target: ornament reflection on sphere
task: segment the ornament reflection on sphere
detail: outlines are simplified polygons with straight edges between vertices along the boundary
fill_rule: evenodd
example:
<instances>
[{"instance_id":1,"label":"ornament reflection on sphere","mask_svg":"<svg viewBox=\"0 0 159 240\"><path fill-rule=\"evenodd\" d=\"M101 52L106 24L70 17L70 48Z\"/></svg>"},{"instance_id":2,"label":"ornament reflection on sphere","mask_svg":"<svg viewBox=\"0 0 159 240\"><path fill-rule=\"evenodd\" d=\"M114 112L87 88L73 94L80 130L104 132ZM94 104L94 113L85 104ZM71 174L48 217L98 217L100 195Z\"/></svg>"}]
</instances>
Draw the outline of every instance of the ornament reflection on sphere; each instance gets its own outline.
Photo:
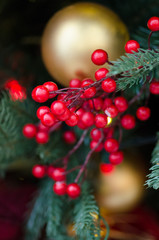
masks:
<instances>
[{"instance_id":1,"label":"ornament reflection on sphere","mask_svg":"<svg viewBox=\"0 0 159 240\"><path fill-rule=\"evenodd\" d=\"M91 55L95 49L102 49L108 52L109 58L110 61L115 60L124 54L124 48L125 44L129 38L129 35L126 27L117 15L109 9L101 5L93 3L77 3L61 10L54 15L49 21L44 31L42 39L42 55L45 66L52 77L64 86L68 86L71 79L76 78L82 79L88 77L90 77L95 80L94 75L95 71L100 67L94 65L91 61ZM106 64L101 67L107 67Z\"/></svg>"}]
</instances>

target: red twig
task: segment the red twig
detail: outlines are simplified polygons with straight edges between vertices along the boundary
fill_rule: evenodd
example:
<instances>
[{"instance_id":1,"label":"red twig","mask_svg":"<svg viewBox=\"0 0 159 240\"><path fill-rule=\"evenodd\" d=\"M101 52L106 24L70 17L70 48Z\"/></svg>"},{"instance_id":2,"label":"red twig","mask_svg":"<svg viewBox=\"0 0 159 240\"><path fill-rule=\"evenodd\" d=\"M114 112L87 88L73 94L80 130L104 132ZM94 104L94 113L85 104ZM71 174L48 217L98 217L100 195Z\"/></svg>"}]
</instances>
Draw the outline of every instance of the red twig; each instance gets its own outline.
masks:
<instances>
[{"instance_id":1,"label":"red twig","mask_svg":"<svg viewBox=\"0 0 159 240\"><path fill-rule=\"evenodd\" d=\"M148 49L151 50L150 45L150 41L153 31L151 31L148 38Z\"/></svg>"}]
</instances>

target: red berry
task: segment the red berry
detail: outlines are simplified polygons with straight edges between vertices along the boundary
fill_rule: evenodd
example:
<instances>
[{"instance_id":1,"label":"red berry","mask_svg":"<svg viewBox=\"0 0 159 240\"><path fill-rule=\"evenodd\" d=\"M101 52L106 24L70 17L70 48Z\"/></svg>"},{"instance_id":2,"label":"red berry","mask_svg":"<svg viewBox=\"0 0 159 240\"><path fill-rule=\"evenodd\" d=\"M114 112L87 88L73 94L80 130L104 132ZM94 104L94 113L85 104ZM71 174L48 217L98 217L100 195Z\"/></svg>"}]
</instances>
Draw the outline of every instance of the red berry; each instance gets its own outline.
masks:
<instances>
[{"instance_id":1,"label":"red berry","mask_svg":"<svg viewBox=\"0 0 159 240\"><path fill-rule=\"evenodd\" d=\"M51 179L52 177L52 175L55 169L55 167L54 167L50 165L51 166L48 166L47 170L47 174Z\"/></svg>"},{"instance_id":2,"label":"red berry","mask_svg":"<svg viewBox=\"0 0 159 240\"><path fill-rule=\"evenodd\" d=\"M105 114L110 117L113 118L115 118L118 114L118 110L116 106L114 105L112 105L108 107L105 109Z\"/></svg>"},{"instance_id":3,"label":"red berry","mask_svg":"<svg viewBox=\"0 0 159 240\"><path fill-rule=\"evenodd\" d=\"M106 130L108 130L106 134L106 138L112 138L114 134L114 128L109 128ZM104 130L105 130L105 129L104 128Z\"/></svg>"},{"instance_id":4,"label":"red berry","mask_svg":"<svg viewBox=\"0 0 159 240\"><path fill-rule=\"evenodd\" d=\"M42 85L47 88L49 92L49 98L52 98L56 96L58 94L54 93L51 93L51 92L59 90L58 89L57 85L53 82L49 81L50 82L46 82Z\"/></svg>"},{"instance_id":5,"label":"red berry","mask_svg":"<svg viewBox=\"0 0 159 240\"><path fill-rule=\"evenodd\" d=\"M49 140L49 134L45 131L41 131L37 132L37 133L35 137L37 143L40 144L44 144L48 142Z\"/></svg>"},{"instance_id":6,"label":"red berry","mask_svg":"<svg viewBox=\"0 0 159 240\"><path fill-rule=\"evenodd\" d=\"M41 119L42 115L44 115L46 113L50 112L50 108L46 106L42 106L38 108L36 114L39 119Z\"/></svg>"},{"instance_id":7,"label":"red berry","mask_svg":"<svg viewBox=\"0 0 159 240\"><path fill-rule=\"evenodd\" d=\"M101 49L98 49L94 51L91 57L92 62L97 65L101 65L105 64L108 60L108 56L107 52Z\"/></svg>"},{"instance_id":8,"label":"red berry","mask_svg":"<svg viewBox=\"0 0 159 240\"><path fill-rule=\"evenodd\" d=\"M65 121L68 120L71 115L71 113L69 109L67 107L66 110L62 115L57 116L57 119L61 121Z\"/></svg>"},{"instance_id":9,"label":"red berry","mask_svg":"<svg viewBox=\"0 0 159 240\"><path fill-rule=\"evenodd\" d=\"M55 194L60 195L61 195L61 196L66 194L66 190L67 186L65 182L55 182L55 184L53 186L53 192L54 190Z\"/></svg>"},{"instance_id":10,"label":"red berry","mask_svg":"<svg viewBox=\"0 0 159 240\"><path fill-rule=\"evenodd\" d=\"M98 97L97 98L91 99L89 101L89 105L91 109L94 109L98 111L102 109L103 105L103 101L102 98Z\"/></svg>"},{"instance_id":11,"label":"red berry","mask_svg":"<svg viewBox=\"0 0 159 240\"><path fill-rule=\"evenodd\" d=\"M105 109L113 104L113 102L111 98L105 98L104 100L102 109L105 110Z\"/></svg>"},{"instance_id":12,"label":"red berry","mask_svg":"<svg viewBox=\"0 0 159 240\"><path fill-rule=\"evenodd\" d=\"M26 124L25 126L24 124L23 131L23 135L27 138L31 138L35 137L37 130L36 126L33 124Z\"/></svg>"},{"instance_id":13,"label":"red berry","mask_svg":"<svg viewBox=\"0 0 159 240\"><path fill-rule=\"evenodd\" d=\"M107 116L104 114L97 114L95 117L95 126L98 128L104 128L106 126L107 122Z\"/></svg>"},{"instance_id":14,"label":"red berry","mask_svg":"<svg viewBox=\"0 0 159 240\"><path fill-rule=\"evenodd\" d=\"M76 114L80 119L85 111L81 108L76 111Z\"/></svg>"},{"instance_id":15,"label":"red berry","mask_svg":"<svg viewBox=\"0 0 159 240\"><path fill-rule=\"evenodd\" d=\"M67 188L67 193L70 198L74 199L80 196L81 191L80 186L76 183L72 183L68 185Z\"/></svg>"},{"instance_id":16,"label":"red berry","mask_svg":"<svg viewBox=\"0 0 159 240\"><path fill-rule=\"evenodd\" d=\"M76 141L76 136L74 132L75 131L67 130L69 131L65 131L63 135L64 141L69 144L74 144Z\"/></svg>"},{"instance_id":17,"label":"red berry","mask_svg":"<svg viewBox=\"0 0 159 240\"><path fill-rule=\"evenodd\" d=\"M140 47L139 43L137 41L133 40L130 40L126 43L125 48L126 53L133 53L133 51L136 52L138 52L138 50Z\"/></svg>"},{"instance_id":18,"label":"red berry","mask_svg":"<svg viewBox=\"0 0 159 240\"><path fill-rule=\"evenodd\" d=\"M102 82L102 88L105 92L110 93L114 91L115 91L116 87L116 83L113 79L109 78L108 78Z\"/></svg>"},{"instance_id":19,"label":"red berry","mask_svg":"<svg viewBox=\"0 0 159 240\"><path fill-rule=\"evenodd\" d=\"M62 168L55 168L52 174L52 179L55 181L65 181L66 177L65 170Z\"/></svg>"},{"instance_id":20,"label":"red berry","mask_svg":"<svg viewBox=\"0 0 159 240\"><path fill-rule=\"evenodd\" d=\"M93 140L98 142L99 140L100 138L101 140L102 135L101 131L99 129L95 128L93 128L90 133L90 135Z\"/></svg>"},{"instance_id":21,"label":"red berry","mask_svg":"<svg viewBox=\"0 0 159 240\"><path fill-rule=\"evenodd\" d=\"M67 125L72 127L77 125L78 121L78 117L75 113L71 113L71 114L68 120L65 121L65 122Z\"/></svg>"},{"instance_id":22,"label":"red berry","mask_svg":"<svg viewBox=\"0 0 159 240\"><path fill-rule=\"evenodd\" d=\"M112 164L102 163L100 165L100 169L101 173L106 174L107 174L113 171L114 170L114 166Z\"/></svg>"},{"instance_id":23,"label":"red berry","mask_svg":"<svg viewBox=\"0 0 159 240\"><path fill-rule=\"evenodd\" d=\"M136 112L136 114L137 118L141 120L142 121L143 121L147 120L150 116L151 113L150 108L142 106L143 107L139 107Z\"/></svg>"},{"instance_id":24,"label":"red berry","mask_svg":"<svg viewBox=\"0 0 159 240\"><path fill-rule=\"evenodd\" d=\"M49 127L45 126L40 122L38 125L38 131L44 131L48 132L49 131Z\"/></svg>"},{"instance_id":25,"label":"red berry","mask_svg":"<svg viewBox=\"0 0 159 240\"><path fill-rule=\"evenodd\" d=\"M100 145L93 151L96 152L100 152L103 148L103 143L101 143L99 144L98 141L96 141L92 140L90 143L90 149L94 149L98 144Z\"/></svg>"},{"instance_id":26,"label":"red berry","mask_svg":"<svg viewBox=\"0 0 159 240\"><path fill-rule=\"evenodd\" d=\"M104 144L104 147L106 151L110 153L115 152L118 150L119 146L119 144L117 140L112 138L110 138L106 140Z\"/></svg>"},{"instance_id":27,"label":"red berry","mask_svg":"<svg viewBox=\"0 0 159 240\"><path fill-rule=\"evenodd\" d=\"M159 82L155 81L151 83L150 86L150 92L153 94L158 95L159 93Z\"/></svg>"},{"instance_id":28,"label":"red berry","mask_svg":"<svg viewBox=\"0 0 159 240\"><path fill-rule=\"evenodd\" d=\"M32 93L32 97L34 101L42 103L43 102L47 101L49 98L49 92L47 88L41 85L37 86L37 87L33 89Z\"/></svg>"},{"instance_id":29,"label":"red berry","mask_svg":"<svg viewBox=\"0 0 159 240\"><path fill-rule=\"evenodd\" d=\"M89 98L93 97L96 93L96 88L95 87L91 87L87 89L84 91L84 97Z\"/></svg>"},{"instance_id":30,"label":"red berry","mask_svg":"<svg viewBox=\"0 0 159 240\"><path fill-rule=\"evenodd\" d=\"M111 164L116 165L120 164L123 160L124 156L122 151L116 151L118 152L111 153L109 156L109 160Z\"/></svg>"},{"instance_id":31,"label":"red berry","mask_svg":"<svg viewBox=\"0 0 159 240\"><path fill-rule=\"evenodd\" d=\"M106 77L107 73L109 72L108 69L104 68L102 68L98 69L95 73L95 77L97 81L101 80L101 79Z\"/></svg>"},{"instance_id":32,"label":"red berry","mask_svg":"<svg viewBox=\"0 0 159 240\"><path fill-rule=\"evenodd\" d=\"M81 81L78 79L72 79L69 84L70 87L73 88L80 88L81 86Z\"/></svg>"},{"instance_id":33,"label":"red berry","mask_svg":"<svg viewBox=\"0 0 159 240\"><path fill-rule=\"evenodd\" d=\"M91 79L87 78L83 80L82 79L81 86L82 88L91 84L95 82Z\"/></svg>"},{"instance_id":34,"label":"red berry","mask_svg":"<svg viewBox=\"0 0 159 240\"><path fill-rule=\"evenodd\" d=\"M125 115L121 118L121 123L122 127L128 130L134 128L136 123L134 116L133 116L129 114Z\"/></svg>"},{"instance_id":35,"label":"red berry","mask_svg":"<svg viewBox=\"0 0 159 240\"><path fill-rule=\"evenodd\" d=\"M86 112L82 115L81 120L85 126L90 127L94 124L94 114L90 112Z\"/></svg>"},{"instance_id":36,"label":"red berry","mask_svg":"<svg viewBox=\"0 0 159 240\"><path fill-rule=\"evenodd\" d=\"M32 173L34 177L39 178L43 178L45 175L45 166L41 165L35 165L32 169Z\"/></svg>"},{"instance_id":37,"label":"red berry","mask_svg":"<svg viewBox=\"0 0 159 240\"><path fill-rule=\"evenodd\" d=\"M56 115L60 115L64 114L65 110L66 112L67 107L66 107L65 103L61 102L63 101L58 100L56 101L54 101L51 105L51 109L52 113Z\"/></svg>"},{"instance_id":38,"label":"red berry","mask_svg":"<svg viewBox=\"0 0 159 240\"><path fill-rule=\"evenodd\" d=\"M47 112L49 113L44 113L46 114L42 115L41 120L42 124L46 126L50 127L54 125L56 121L56 119L52 113L51 112Z\"/></svg>"},{"instance_id":39,"label":"red berry","mask_svg":"<svg viewBox=\"0 0 159 240\"><path fill-rule=\"evenodd\" d=\"M123 112L127 110L128 106L128 102L127 101L124 97L120 96L118 98L117 96L114 100L114 102L119 112Z\"/></svg>"},{"instance_id":40,"label":"red berry","mask_svg":"<svg viewBox=\"0 0 159 240\"><path fill-rule=\"evenodd\" d=\"M78 122L77 126L79 126L77 127L83 130L87 129L87 127L81 120L81 118Z\"/></svg>"},{"instance_id":41,"label":"red berry","mask_svg":"<svg viewBox=\"0 0 159 240\"><path fill-rule=\"evenodd\" d=\"M153 16L155 17L151 17L148 21L147 25L150 30L153 31L159 31L159 17Z\"/></svg>"}]
</instances>

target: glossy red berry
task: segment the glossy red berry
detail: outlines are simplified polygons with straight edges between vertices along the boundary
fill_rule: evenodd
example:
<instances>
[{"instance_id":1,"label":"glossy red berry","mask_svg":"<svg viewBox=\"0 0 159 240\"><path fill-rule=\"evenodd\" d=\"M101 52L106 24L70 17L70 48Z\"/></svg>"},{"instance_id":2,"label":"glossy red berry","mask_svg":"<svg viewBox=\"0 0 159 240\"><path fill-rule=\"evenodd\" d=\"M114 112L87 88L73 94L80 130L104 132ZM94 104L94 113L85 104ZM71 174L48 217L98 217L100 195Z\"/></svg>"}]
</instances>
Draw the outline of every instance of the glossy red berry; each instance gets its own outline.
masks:
<instances>
[{"instance_id":1,"label":"glossy red berry","mask_svg":"<svg viewBox=\"0 0 159 240\"><path fill-rule=\"evenodd\" d=\"M102 134L100 130L96 128L93 128L90 133L90 135L93 140L98 142L101 138L102 136Z\"/></svg>"},{"instance_id":2,"label":"glossy red berry","mask_svg":"<svg viewBox=\"0 0 159 240\"><path fill-rule=\"evenodd\" d=\"M40 144L44 144L48 142L49 140L49 136L48 132L44 131L38 131L36 134L35 138L37 143Z\"/></svg>"},{"instance_id":3,"label":"glossy red berry","mask_svg":"<svg viewBox=\"0 0 159 240\"><path fill-rule=\"evenodd\" d=\"M36 114L39 119L41 119L42 115L44 115L46 113L50 112L50 108L46 106L42 106L38 108Z\"/></svg>"},{"instance_id":4,"label":"glossy red berry","mask_svg":"<svg viewBox=\"0 0 159 240\"><path fill-rule=\"evenodd\" d=\"M147 25L150 30L153 31L159 31L159 17L153 16L155 17L151 17L148 21Z\"/></svg>"},{"instance_id":5,"label":"glossy red berry","mask_svg":"<svg viewBox=\"0 0 159 240\"><path fill-rule=\"evenodd\" d=\"M138 52L138 50L140 47L139 43L137 41L133 40L130 40L126 43L125 48L126 53L133 53L133 51L136 52Z\"/></svg>"},{"instance_id":6,"label":"glossy red berry","mask_svg":"<svg viewBox=\"0 0 159 240\"><path fill-rule=\"evenodd\" d=\"M83 130L87 129L87 126L83 123L81 119L78 121L77 127L78 125L78 129L79 128Z\"/></svg>"},{"instance_id":7,"label":"glossy red berry","mask_svg":"<svg viewBox=\"0 0 159 240\"><path fill-rule=\"evenodd\" d=\"M46 169L45 171L45 166L41 165L35 165L32 169L32 173L34 177L39 178L43 178L45 175Z\"/></svg>"},{"instance_id":8,"label":"glossy red berry","mask_svg":"<svg viewBox=\"0 0 159 240\"><path fill-rule=\"evenodd\" d=\"M61 196L66 194L66 192L67 186L65 182L55 182L53 186L53 189L54 193Z\"/></svg>"},{"instance_id":9,"label":"glossy red berry","mask_svg":"<svg viewBox=\"0 0 159 240\"><path fill-rule=\"evenodd\" d=\"M96 93L96 89L93 85L93 87L91 87L85 90L84 92L84 96L85 98L89 98L93 97Z\"/></svg>"},{"instance_id":10,"label":"glossy red berry","mask_svg":"<svg viewBox=\"0 0 159 240\"><path fill-rule=\"evenodd\" d=\"M65 122L67 125L72 127L77 125L78 121L78 117L75 113L71 113L71 114L68 120L65 121Z\"/></svg>"},{"instance_id":11,"label":"glossy red berry","mask_svg":"<svg viewBox=\"0 0 159 240\"><path fill-rule=\"evenodd\" d=\"M41 121L43 125L50 127L54 125L56 121L56 119L52 113L50 112L43 114L41 118Z\"/></svg>"},{"instance_id":12,"label":"glossy red berry","mask_svg":"<svg viewBox=\"0 0 159 240\"><path fill-rule=\"evenodd\" d=\"M25 126L24 124L23 131L23 135L27 138L31 138L35 137L37 130L36 126L33 124L26 124Z\"/></svg>"},{"instance_id":13,"label":"glossy red berry","mask_svg":"<svg viewBox=\"0 0 159 240\"><path fill-rule=\"evenodd\" d=\"M76 183L72 183L68 185L67 188L67 193L70 198L74 199L80 196L81 190L80 186Z\"/></svg>"},{"instance_id":14,"label":"glossy red berry","mask_svg":"<svg viewBox=\"0 0 159 240\"><path fill-rule=\"evenodd\" d=\"M52 174L52 179L55 181L65 181L66 177L66 174L64 169L62 168L55 168Z\"/></svg>"},{"instance_id":15,"label":"glossy red berry","mask_svg":"<svg viewBox=\"0 0 159 240\"><path fill-rule=\"evenodd\" d=\"M150 92L155 95L158 95L159 93L159 82L155 81L151 83L150 84Z\"/></svg>"},{"instance_id":16,"label":"glossy red berry","mask_svg":"<svg viewBox=\"0 0 159 240\"><path fill-rule=\"evenodd\" d=\"M85 111L84 112L83 108L79 108L76 112L76 114L79 118L80 119Z\"/></svg>"},{"instance_id":17,"label":"glossy red berry","mask_svg":"<svg viewBox=\"0 0 159 240\"><path fill-rule=\"evenodd\" d=\"M43 102L47 101L49 98L49 92L47 88L42 85L41 85L37 86L37 87L33 89L32 93L32 97L34 101L42 103Z\"/></svg>"},{"instance_id":18,"label":"glossy red berry","mask_svg":"<svg viewBox=\"0 0 159 240\"><path fill-rule=\"evenodd\" d=\"M48 132L49 131L49 127L45 126L40 122L38 125L38 131L37 129L38 133L40 131L44 131Z\"/></svg>"},{"instance_id":19,"label":"glossy red berry","mask_svg":"<svg viewBox=\"0 0 159 240\"><path fill-rule=\"evenodd\" d=\"M58 100L56 101L54 101L51 105L51 109L52 113L56 115L60 115L64 114L65 110L66 112L67 107L66 107L65 103L61 102L63 101Z\"/></svg>"},{"instance_id":20,"label":"glossy red berry","mask_svg":"<svg viewBox=\"0 0 159 240\"><path fill-rule=\"evenodd\" d=\"M94 109L98 111L102 109L103 105L103 101L101 97L96 97L98 98L90 99L89 101L89 105L91 109Z\"/></svg>"},{"instance_id":21,"label":"glossy red berry","mask_svg":"<svg viewBox=\"0 0 159 240\"><path fill-rule=\"evenodd\" d=\"M90 112L87 112L83 113L83 114L81 118L81 120L85 126L90 127L94 124L94 114Z\"/></svg>"},{"instance_id":22,"label":"glossy red berry","mask_svg":"<svg viewBox=\"0 0 159 240\"><path fill-rule=\"evenodd\" d=\"M113 138L114 132L114 128L110 127L109 129L108 127L108 130L106 134L106 138Z\"/></svg>"},{"instance_id":23,"label":"glossy red berry","mask_svg":"<svg viewBox=\"0 0 159 240\"><path fill-rule=\"evenodd\" d=\"M81 81L78 79L72 79L69 84L70 87L73 88L80 88L81 86Z\"/></svg>"},{"instance_id":24,"label":"glossy red berry","mask_svg":"<svg viewBox=\"0 0 159 240\"><path fill-rule=\"evenodd\" d=\"M110 117L113 118L115 118L118 114L118 110L116 106L114 105L112 105L108 107L105 109L105 114Z\"/></svg>"},{"instance_id":25,"label":"glossy red berry","mask_svg":"<svg viewBox=\"0 0 159 240\"><path fill-rule=\"evenodd\" d=\"M57 85L53 82L49 81L50 82L46 82L42 85L47 88L49 92L49 98L52 98L56 96L58 94L54 93L51 93L51 92L59 90L58 89Z\"/></svg>"},{"instance_id":26,"label":"glossy red berry","mask_svg":"<svg viewBox=\"0 0 159 240\"><path fill-rule=\"evenodd\" d=\"M90 143L90 149L92 149L97 148L93 151L96 152L100 152L103 148L103 143L101 143L99 144L98 141L96 141L92 140ZM98 147L95 146L97 146L98 144Z\"/></svg>"},{"instance_id":27,"label":"glossy red berry","mask_svg":"<svg viewBox=\"0 0 159 240\"><path fill-rule=\"evenodd\" d=\"M124 97L120 96L118 98L117 96L114 100L115 105L117 108L119 112L123 112L127 110L128 106L128 102L127 101Z\"/></svg>"},{"instance_id":28,"label":"glossy red berry","mask_svg":"<svg viewBox=\"0 0 159 240\"><path fill-rule=\"evenodd\" d=\"M141 120L142 121L143 121L147 120L150 116L151 112L150 108L143 106L141 107L139 107L136 112L136 114L137 118Z\"/></svg>"},{"instance_id":29,"label":"glossy red berry","mask_svg":"<svg viewBox=\"0 0 159 240\"><path fill-rule=\"evenodd\" d=\"M110 93L114 91L115 91L116 87L116 83L113 79L109 78L108 78L102 82L102 88L105 92Z\"/></svg>"},{"instance_id":30,"label":"glossy red berry","mask_svg":"<svg viewBox=\"0 0 159 240\"><path fill-rule=\"evenodd\" d=\"M105 78L109 71L107 71L109 70L105 68L102 68L98 69L95 73L95 77L97 81L102 80L100 79Z\"/></svg>"},{"instance_id":31,"label":"glossy red berry","mask_svg":"<svg viewBox=\"0 0 159 240\"><path fill-rule=\"evenodd\" d=\"M87 79L83 79L81 83L81 86L82 88L91 84L95 82L91 79L89 78L85 78Z\"/></svg>"},{"instance_id":32,"label":"glossy red berry","mask_svg":"<svg viewBox=\"0 0 159 240\"><path fill-rule=\"evenodd\" d=\"M68 144L74 144L76 141L76 136L74 132L75 131L67 130L69 131L65 131L63 135L63 137L64 141Z\"/></svg>"},{"instance_id":33,"label":"glossy red berry","mask_svg":"<svg viewBox=\"0 0 159 240\"><path fill-rule=\"evenodd\" d=\"M105 98L104 100L102 109L105 110L105 109L113 104L113 102L111 98Z\"/></svg>"},{"instance_id":34,"label":"glossy red berry","mask_svg":"<svg viewBox=\"0 0 159 240\"><path fill-rule=\"evenodd\" d=\"M128 129L126 130L133 129L134 128L136 124L135 117L129 114L124 115L121 119L121 124L123 128Z\"/></svg>"},{"instance_id":35,"label":"glossy red berry","mask_svg":"<svg viewBox=\"0 0 159 240\"><path fill-rule=\"evenodd\" d=\"M104 147L106 151L110 153L115 152L118 150L119 146L119 144L117 140L112 138L110 138L106 140L104 144Z\"/></svg>"},{"instance_id":36,"label":"glossy red berry","mask_svg":"<svg viewBox=\"0 0 159 240\"><path fill-rule=\"evenodd\" d=\"M47 170L47 174L51 179L52 177L52 175L55 169L55 167L54 167L50 165L51 166L48 166Z\"/></svg>"},{"instance_id":37,"label":"glossy red berry","mask_svg":"<svg viewBox=\"0 0 159 240\"><path fill-rule=\"evenodd\" d=\"M91 59L93 63L97 65L101 65L105 64L108 60L108 56L107 52L101 49L99 49L95 50L92 54Z\"/></svg>"},{"instance_id":38,"label":"glossy red berry","mask_svg":"<svg viewBox=\"0 0 159 240\"><path fill-rule=\"evenodd\" d=\"M111 164L105 163L101 163L100 165L100 169L101 173L105 174L109 174L110 173L114 170L114 166Z\"/></svg>"},{"instance_id":39,"label":"glossy red berry","mask_svg":"<svg viewBox=\"0 0 159 240\"><path fill-rule=\"evenodd\" d=\"M71 115L71 113L69 109L67 107L66 110L63 114L57 116L57 119L61 121L65 121L68 120Z\"/></svg>"},{"instance_id":40,"label":"glossy red berry","mask_svg":"<svg viewBox=\"0 0 159 240\"><path fill-rule=\"evenodd\" d=\"M107 116L104 114L97 114L95 117L95 126L98 128L104 128L107 124Z\"/></svg>"},{"instance_id":41,"label":"glossy red berry","mask_svg":"<svg viewBox=\"0 0 159 240\"><path fill-rule=\"evenodd\" d=\"M117 151L112 153L109 155L109 160L111 164L116 165L120 164L123 160L124 158L123 152L121 151Z\"/></svg>"}]
</instances>

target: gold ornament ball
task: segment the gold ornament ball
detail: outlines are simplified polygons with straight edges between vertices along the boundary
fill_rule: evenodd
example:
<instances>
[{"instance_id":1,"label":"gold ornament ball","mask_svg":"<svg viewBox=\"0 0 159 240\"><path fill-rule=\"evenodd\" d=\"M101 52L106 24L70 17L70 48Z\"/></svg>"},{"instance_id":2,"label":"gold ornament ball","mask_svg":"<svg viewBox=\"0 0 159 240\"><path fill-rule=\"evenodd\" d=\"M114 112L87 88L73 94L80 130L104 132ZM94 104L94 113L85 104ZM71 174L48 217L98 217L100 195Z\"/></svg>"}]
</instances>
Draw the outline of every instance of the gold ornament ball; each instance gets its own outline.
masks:
<instances>
[{"instance_id":1,"label":"gold ornament ball","mask_svg":"<svg viewBox=\"0 0 159 240\"><path fill-rule=\"evenodd\" d=\"M145 165L144 161L141 156L132 153L130 154L124 154L125 156L123 163L115 167L114 171L109 174L105 175L100 173L98 185L97 200L103 215L109 213L113 213L126 212L132 209L139 204L143 197L145 188L144 186L146 173L145 169Z\"/></svg>"},{"instance_id":2,"label":"gold ornament ball","mask_svg":"<svg viewBox=\"0 0 159 240\"><path fill-rule=\"evenodd\" d=\"M115 13L109 9L101 5L93 3L77 3L64 8L56 13L48 22L44 31L42 39L42 55L43 61L48 71L52 77L64 86L68 86L71 79L76 78L82 79L88 77L94 78L94 73L100 67L95 65L91 61L91 55L95 49L103 49L108 52L110 61L119 58L124 52L124 47L129 37L128 31L125 25ZM102 67L106 67L105 63Z\"/></svg>"}]
</instances>

